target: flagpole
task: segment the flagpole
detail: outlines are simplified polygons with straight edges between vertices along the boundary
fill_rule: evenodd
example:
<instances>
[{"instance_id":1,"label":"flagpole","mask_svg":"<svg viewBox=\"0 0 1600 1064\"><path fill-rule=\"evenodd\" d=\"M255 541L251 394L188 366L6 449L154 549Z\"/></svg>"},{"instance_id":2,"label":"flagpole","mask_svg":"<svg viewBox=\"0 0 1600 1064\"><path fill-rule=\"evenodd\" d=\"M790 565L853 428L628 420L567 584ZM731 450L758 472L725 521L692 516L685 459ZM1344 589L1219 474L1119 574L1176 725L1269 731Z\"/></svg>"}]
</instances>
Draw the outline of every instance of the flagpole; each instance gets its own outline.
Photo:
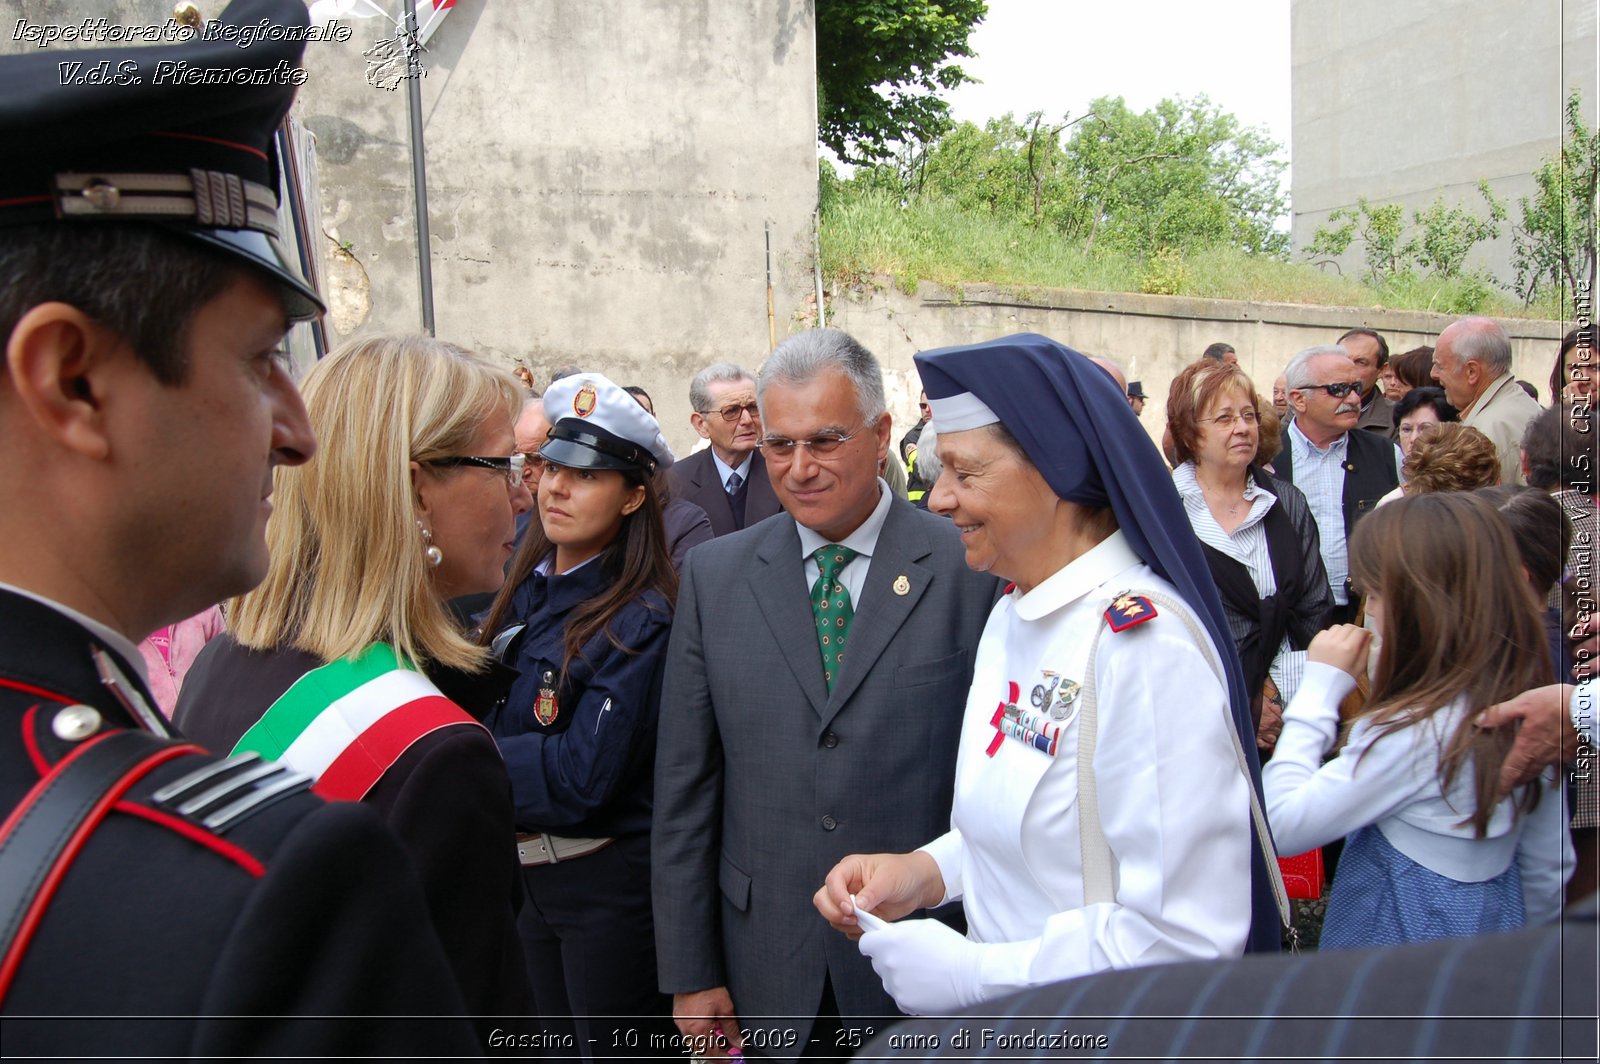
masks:
<instances>
[{"instance_id":1,"label":"flagpole","mask_svg":"<svg viewBox=\"0 0 1600 1064\"><path fill-rule=\"evenodd\" d=\"M419 53L418 26L415 0L405 0L405 37L408 56L408 96L418 264L423 327L429 336L436 336L431 269L431 245L428 216L424 138L420 78L422 73Z\"/></svg>"}]
</instances>

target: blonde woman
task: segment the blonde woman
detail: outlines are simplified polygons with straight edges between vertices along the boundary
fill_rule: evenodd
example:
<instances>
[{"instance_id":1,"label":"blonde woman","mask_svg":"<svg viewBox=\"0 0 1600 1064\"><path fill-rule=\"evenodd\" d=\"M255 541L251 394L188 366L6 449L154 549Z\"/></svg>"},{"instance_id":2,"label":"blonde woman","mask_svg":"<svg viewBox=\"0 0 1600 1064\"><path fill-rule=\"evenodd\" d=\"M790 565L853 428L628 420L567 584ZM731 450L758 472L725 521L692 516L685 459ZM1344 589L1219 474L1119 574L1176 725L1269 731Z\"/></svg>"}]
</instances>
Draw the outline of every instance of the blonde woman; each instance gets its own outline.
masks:
<instances>
[{"instance_id":1,"label":"blonde woman","mask_svg":"<svg viewBox=\"0 0 1600 1064\"><path fill-rule=\"evenodd\" d=\"M207 645L184 684L174 720L187 735L214 749L281 760L316 780L314 790L330 800L362 801L377 811L409 850L469 1012L484 1019L529 1012L531 1000L514 922L521 897L508 778L493 741L475 718L495 696L486 651L465 637L445 605L452 596L498 590L514 539L514 517L532 506L511 431L523 394L514 377L447 343L423 337L389 337L349 343L309 371L302 390L320 445L315 462L278 472L267 534L272 560L265 582L229 607L229 634Z\"/></svg>"}]
</instances>

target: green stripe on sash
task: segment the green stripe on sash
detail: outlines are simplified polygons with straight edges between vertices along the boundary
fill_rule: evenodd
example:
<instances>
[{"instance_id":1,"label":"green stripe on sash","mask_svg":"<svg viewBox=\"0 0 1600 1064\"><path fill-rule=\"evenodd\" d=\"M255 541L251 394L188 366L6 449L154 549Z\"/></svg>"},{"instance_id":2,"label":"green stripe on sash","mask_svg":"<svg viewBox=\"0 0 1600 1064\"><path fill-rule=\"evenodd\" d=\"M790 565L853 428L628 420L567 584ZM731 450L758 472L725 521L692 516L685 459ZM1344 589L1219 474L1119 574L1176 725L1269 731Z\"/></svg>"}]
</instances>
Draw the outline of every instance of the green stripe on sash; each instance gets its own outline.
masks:
<instances>
[{"instance_id":1,"label":"green stripe on sash","mask_svg":"<svg viewBox=\"0 0 1600 1064\"><path fill-rule=\"evenodd\" d=\"M341 659L312 670L301 677L273 703L257 722L237 742L231 753L257 752L266 760L280 759L288 748L322 712L338 699L386 673L405 668L392 647L382 642L372 644L354 659Z\"/></svg>"}]
</instances>

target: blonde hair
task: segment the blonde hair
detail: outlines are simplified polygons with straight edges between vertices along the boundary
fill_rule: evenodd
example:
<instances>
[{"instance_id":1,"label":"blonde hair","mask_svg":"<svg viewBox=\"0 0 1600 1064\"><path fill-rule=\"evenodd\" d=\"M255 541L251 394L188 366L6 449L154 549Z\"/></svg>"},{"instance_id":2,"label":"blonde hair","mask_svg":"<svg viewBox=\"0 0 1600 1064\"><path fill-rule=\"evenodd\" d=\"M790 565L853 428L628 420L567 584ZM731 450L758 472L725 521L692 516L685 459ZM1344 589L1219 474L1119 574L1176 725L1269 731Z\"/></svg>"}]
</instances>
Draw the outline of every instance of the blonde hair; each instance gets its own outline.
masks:
<instances>
[{"instance_id":1,"label":"blonde hair","mask_svg":"<svg viewBox=\"0 0 1600 1064\"><path fill-rule=\"evenodd\" d=\"M310 463L275 471L274 510L266 528L272 563L261 586L231 603L229 624L236 641L258 650L292 646L327 661L353 657L375 642L389 642L401 658L420 668L431 662L471 670L482 669L486 652L465 638L436 591L416 519L411 464L463 453L487 420L499 414L514 421L525 394L515 377L454 345L423 336L391 336L350 342L314 366L301 387L320 448Z\"/></svg>"}]
</instances>

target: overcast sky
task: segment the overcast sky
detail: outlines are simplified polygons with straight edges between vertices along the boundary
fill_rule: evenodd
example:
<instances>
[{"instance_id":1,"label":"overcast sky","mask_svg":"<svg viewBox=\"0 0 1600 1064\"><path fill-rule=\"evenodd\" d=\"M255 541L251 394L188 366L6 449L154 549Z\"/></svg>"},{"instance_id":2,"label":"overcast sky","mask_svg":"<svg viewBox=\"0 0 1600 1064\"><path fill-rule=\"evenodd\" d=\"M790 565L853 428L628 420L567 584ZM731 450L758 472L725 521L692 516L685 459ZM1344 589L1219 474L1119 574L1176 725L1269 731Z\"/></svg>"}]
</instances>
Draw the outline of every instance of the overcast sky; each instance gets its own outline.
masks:
<instances>
[{"instance_id":1,"label":"overcast sky","mask_svg":"<svg viewBox=\"0 0 1600 1064\"><path fill-rule=\"evenodd\" d=\"M1121 0L989 0L989 13L970 38L977 57L960 61L965 71L983 83L965 86L948 95L955 119L979 122L1012 111L1020 119L1033 110L1042 110L1047 120L1083 114L1091 100L1102 95L1122 95L1134 110L1144 110L1167 96L1204 94L1249 125L1263 126L1288 158L1291 121L1290 86L1289 0Z\"/></svg>"}]
</instances>

